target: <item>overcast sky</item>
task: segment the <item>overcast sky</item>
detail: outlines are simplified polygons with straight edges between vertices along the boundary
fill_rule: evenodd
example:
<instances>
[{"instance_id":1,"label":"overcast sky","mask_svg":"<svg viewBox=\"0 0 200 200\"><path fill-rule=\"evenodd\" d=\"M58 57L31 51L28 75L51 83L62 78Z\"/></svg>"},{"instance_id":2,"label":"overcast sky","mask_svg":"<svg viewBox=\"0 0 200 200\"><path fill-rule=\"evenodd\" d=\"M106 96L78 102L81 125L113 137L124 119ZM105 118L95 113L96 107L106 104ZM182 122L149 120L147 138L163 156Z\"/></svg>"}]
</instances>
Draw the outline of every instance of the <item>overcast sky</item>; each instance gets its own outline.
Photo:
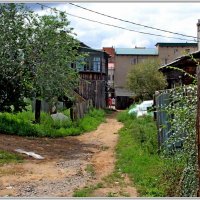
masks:
<instances>
[{"instance_id":1,"label":"overcast sky","mask_svg":"<svg viewBox=\"0 0 200 200\"><path fill-rule=\"evenodd\" d=\"M115 48L128 47L139 47L154 48L157 42L195 42L192 38L188 38L181 36L164 32L154 30L112 19L75 7L66 3L49 3L47 5L72 14L98 21L138 31L146 32L173 37L183 38L184 40L173 39L162 37L147 35L120 29L99 24L70 16L68 18L70 22L70 26L73 27L78 39L87 45L93 48L99 49L103 47L107 47L114 46ZM196 37L197 35L197 22L200 17L200 3L144 3L146 2L138 3L135 2L131 3L77 3L73 3L95 11L140 24L179 33ZM48 9L42 11L38 5L31 4L32 8L40 14L48 13ZM194 41L188 41L192 39Z\"/></svg>"}]
</instances>

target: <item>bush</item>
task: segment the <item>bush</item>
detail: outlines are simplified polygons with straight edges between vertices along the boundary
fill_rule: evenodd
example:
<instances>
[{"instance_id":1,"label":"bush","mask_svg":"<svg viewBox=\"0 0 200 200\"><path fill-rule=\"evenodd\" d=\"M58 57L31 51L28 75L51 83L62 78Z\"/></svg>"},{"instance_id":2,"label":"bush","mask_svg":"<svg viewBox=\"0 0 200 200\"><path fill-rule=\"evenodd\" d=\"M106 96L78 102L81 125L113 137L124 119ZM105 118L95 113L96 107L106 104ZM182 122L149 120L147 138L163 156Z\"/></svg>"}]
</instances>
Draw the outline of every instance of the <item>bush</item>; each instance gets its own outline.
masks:
<instances>
[{"instance_id":1,"label":"bush","mask_svg":"<svg viewBox=\"0 0 200 200\"><path fill-rule=\"evenodd\" d=\"M1 133L18 135L21 136L28 136L51 137L62 137L72 135L79 135L84 132L89 131L95 130L100 123L104 120L105 114L103 110L91 109L88 114L85 115L85 117L75 122L73 122L69 119L70 120L60 121L58 120L54 121L49 114L41 112L41 123L39 124L33 124L34 117L33 113L29 111L15 114L7 113L0 113L0 129Z\"/></svg>"}]
</instances>

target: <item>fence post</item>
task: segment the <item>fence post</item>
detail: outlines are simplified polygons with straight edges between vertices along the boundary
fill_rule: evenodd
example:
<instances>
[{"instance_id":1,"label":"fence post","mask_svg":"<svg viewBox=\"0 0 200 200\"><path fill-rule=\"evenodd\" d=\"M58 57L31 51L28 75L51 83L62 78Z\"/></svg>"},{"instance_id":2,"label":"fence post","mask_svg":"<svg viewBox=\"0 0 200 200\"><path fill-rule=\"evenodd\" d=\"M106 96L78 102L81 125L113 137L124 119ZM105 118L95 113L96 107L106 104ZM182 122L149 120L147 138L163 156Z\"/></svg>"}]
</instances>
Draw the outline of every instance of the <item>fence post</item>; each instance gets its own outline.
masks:
<instances>
[{"instance_id":1,"label":"fence post","mask_svg":"<svg viewBox=\"0 0 200 200\"><path fill-rule=\"evenodd\" d=\"M198 187L197 196L200 197L200 66L198 66L197 69L197 110L196 125L196 131L197 141L197 145L198 161Z\"/></svg>"}]
</instances>

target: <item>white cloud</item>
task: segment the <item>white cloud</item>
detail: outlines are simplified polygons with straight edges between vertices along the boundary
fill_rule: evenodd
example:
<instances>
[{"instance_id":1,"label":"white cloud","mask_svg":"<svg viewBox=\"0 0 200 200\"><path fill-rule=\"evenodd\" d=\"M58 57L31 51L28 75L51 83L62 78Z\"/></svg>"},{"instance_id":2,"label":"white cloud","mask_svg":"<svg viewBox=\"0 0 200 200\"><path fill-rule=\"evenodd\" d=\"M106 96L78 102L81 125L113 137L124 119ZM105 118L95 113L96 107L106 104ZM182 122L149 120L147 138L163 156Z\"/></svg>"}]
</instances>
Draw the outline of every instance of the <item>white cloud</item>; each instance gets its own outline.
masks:
<instances>
[{"instance_id":1,"label":"white cloud","mask_svg":"<svg viewBox=\"0 0 200 200\"><path fill-rule=\"evenodd\" d=\"M199 17L200 3L136 3L73 3L108 15L109 15L130 21L141 24L184 34L188 35L197 36L197 31L196 24ZM153 47L158 42L186 42L186 40L181 40L165 38L136 33L99 24L70 16L68 17L71 22L70 26L74 28L74 31L79 39L86 44L94 48L102 48L103 46L128 47L140 46ZM66 3L56 5L57 9L76 15L98 21L128 28L139 31L148 32L173 37L184 38L181 36L162 32L123 22L105 17L73 6ZM46 12L40 10L40 14Z\"/></svg>"}]
</instances>

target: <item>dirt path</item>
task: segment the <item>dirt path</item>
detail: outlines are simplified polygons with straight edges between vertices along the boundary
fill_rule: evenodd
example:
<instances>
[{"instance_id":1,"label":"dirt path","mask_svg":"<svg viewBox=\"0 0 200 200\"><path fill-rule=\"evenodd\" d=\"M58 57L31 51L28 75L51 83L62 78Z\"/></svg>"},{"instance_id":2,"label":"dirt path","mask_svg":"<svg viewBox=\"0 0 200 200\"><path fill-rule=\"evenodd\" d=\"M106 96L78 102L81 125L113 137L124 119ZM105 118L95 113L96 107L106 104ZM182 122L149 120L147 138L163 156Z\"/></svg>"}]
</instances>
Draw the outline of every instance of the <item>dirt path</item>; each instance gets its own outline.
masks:
<instances>
[{"instance_id":1,"label":"dirt path","mask_svg":"<svg viewBox=\"0 0 200 200\"><path fill-rule=\"evenodd\" d=\"M101 124L96 131L90 132L80 136L54 139L44 138L28 138L15 136L11 136L0 134L0 149L7 150L12 152L16 149L20 148L27 151L32 151L44 157L44 160L37 160L31 157L24 156L25 158L25 162L16 164L8 164L0 167L0 197L10 196L21 197L71 197L76 189L80 189L87 185L96 184L102 181L102 179L112 173L114 169L115 157L115 150L114 152L118 137L117 133L122 126L115 118L116 112L106 119L106 122ZM137 193L135 188L130 186L129 180L126 176L124 179L126 184L121 187L118 182L107 185L94 191L93 196L99 197L108 196L108 194L116 194L119 196L123 196L123 194L129 194L126 196L136 197Z\"/></svg>"}]
</instances>

